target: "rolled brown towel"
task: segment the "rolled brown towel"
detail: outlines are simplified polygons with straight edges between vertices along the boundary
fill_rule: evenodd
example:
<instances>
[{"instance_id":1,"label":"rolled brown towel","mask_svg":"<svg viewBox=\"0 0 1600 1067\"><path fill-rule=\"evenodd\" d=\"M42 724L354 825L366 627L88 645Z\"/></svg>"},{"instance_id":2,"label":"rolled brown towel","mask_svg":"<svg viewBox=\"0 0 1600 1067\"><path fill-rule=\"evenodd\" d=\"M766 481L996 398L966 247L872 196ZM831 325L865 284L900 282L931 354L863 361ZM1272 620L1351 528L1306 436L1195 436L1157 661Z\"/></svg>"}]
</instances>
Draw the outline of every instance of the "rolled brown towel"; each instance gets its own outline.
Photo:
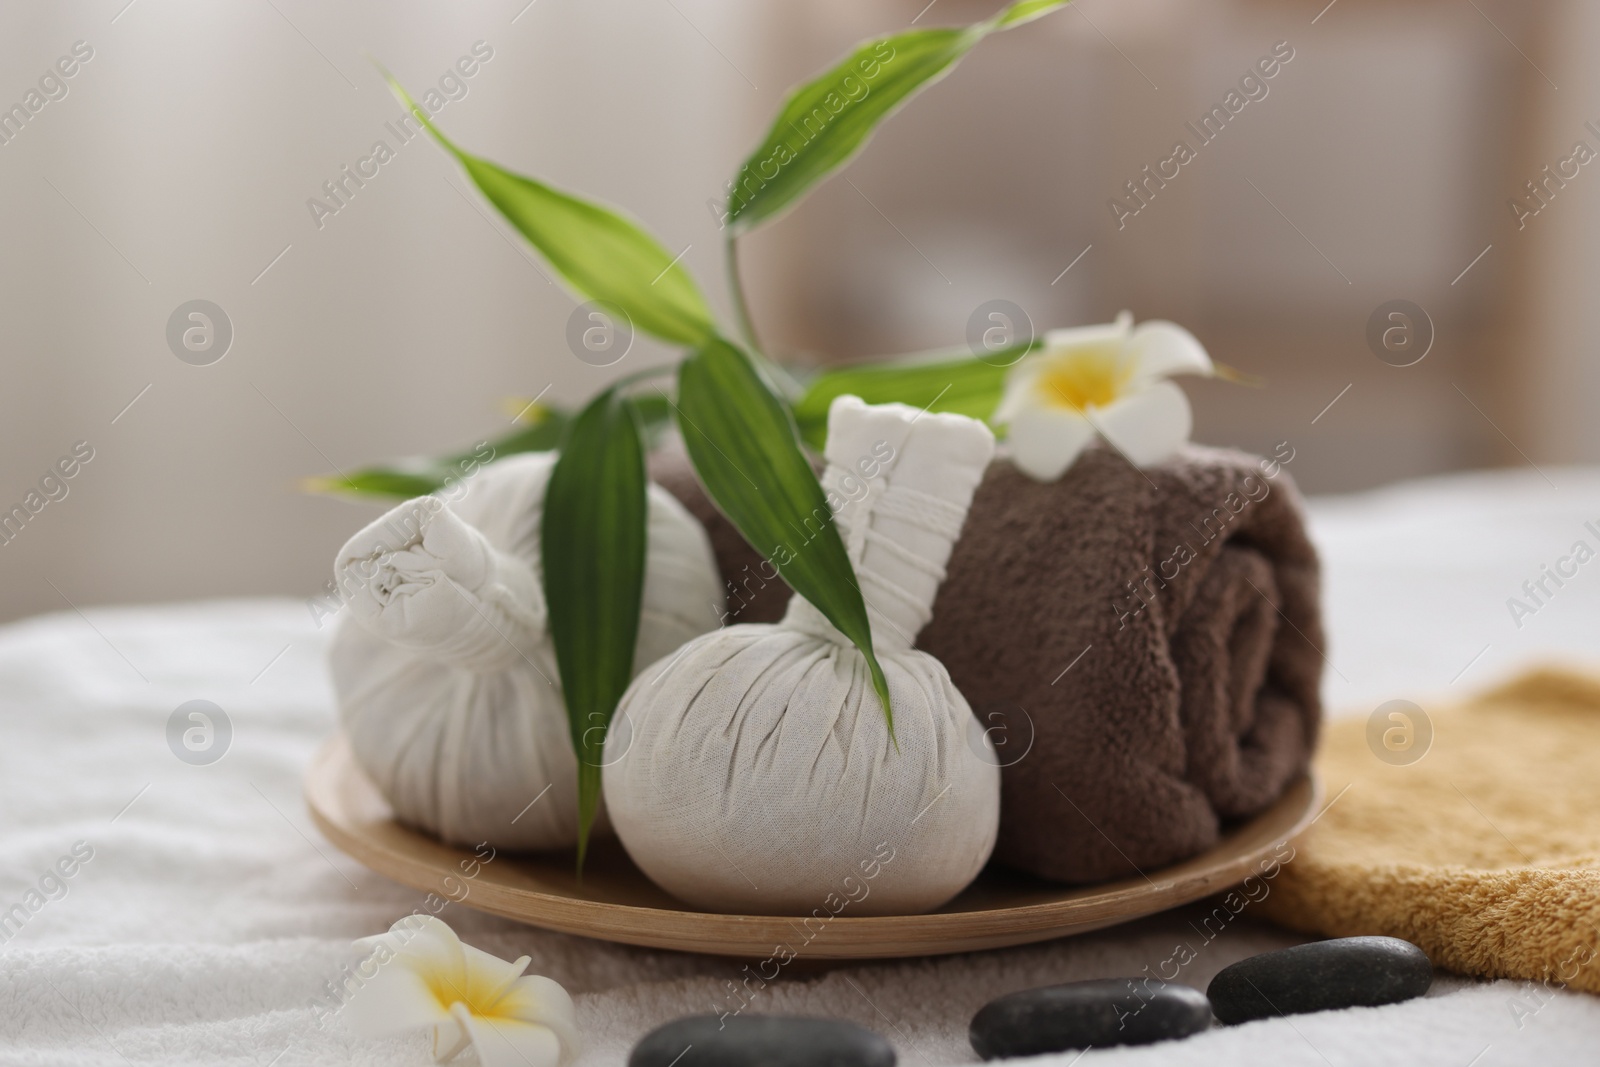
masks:
<instances>
[{"instance_id":1,"label":"rolled brown towel","mask_svg":"<svg viewBox=\"0 0 1600 1067\"><path fill-rule=\"evenodd\" d=\"M1198 853L1215 843L1224 825L1266 809L1308 765L1320 721L1321 631L1318 560L1306 535L1300 499L1284 467L1294 452L1285 444L1273 460L1192 445L1164 464L1141 471L1107 448L1090 448L1056 483L1035 482L1004 460L993 463L979 488L919 647L940 658L984 725L1004 729L1002 815L996 858L1013 867L1060 881L1087 882L1135 876ZM682 455L665 451L652 461L652 475L705 523L727 584L729 622L773 621L791 593L707 500Z\"/></svg>"}]
</instances>

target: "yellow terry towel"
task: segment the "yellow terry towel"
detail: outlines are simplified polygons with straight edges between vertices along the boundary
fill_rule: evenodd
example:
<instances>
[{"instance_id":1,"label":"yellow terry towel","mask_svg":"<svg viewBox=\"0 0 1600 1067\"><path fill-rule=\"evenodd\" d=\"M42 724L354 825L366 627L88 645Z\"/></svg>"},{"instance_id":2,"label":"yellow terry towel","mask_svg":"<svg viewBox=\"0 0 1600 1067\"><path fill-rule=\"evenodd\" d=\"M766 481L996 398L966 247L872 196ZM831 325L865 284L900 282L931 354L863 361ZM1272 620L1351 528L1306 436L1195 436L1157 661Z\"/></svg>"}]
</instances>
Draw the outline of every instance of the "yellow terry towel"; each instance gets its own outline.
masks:
<instances>
[{"instance_id":1,"label":"yellow terry towel","mask_svg":"<svg viewBox=\"0 0 1600 1067\"><path fill-rule=\"evenodd\" d=\"M1262 904L1267 917L1298 930L1334 936L1381 934L1404 938L1423 948L1437 966L1462 974L1566 983L1573 988L1600 993L1600 679L1544 668L1455 707L1416 710L1386 705L1374 716L1329 722L1317 763L1330 803L1305 837ZM1426 731L1431 720L1433 738L1420 759Z\"/></svg>"}]
</instances>

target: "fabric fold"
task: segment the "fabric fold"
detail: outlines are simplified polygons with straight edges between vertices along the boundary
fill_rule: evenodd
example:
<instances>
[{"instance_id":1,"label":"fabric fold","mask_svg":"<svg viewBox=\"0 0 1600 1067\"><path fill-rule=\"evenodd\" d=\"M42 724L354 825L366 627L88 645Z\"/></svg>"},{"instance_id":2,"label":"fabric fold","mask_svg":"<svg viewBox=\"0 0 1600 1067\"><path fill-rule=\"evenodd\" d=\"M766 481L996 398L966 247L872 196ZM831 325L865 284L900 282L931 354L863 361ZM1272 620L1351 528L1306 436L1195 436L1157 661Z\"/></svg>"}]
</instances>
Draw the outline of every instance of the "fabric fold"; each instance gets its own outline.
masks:
<instances>
[{"instance_id":1,"label":"fabric fold","mask_svg":"<svg viewBox=\"0 0 1600 1067\"><path fill-rule=\"evenodd\" d=\"M442 499L423 497L400 504L353 536L335 559L336 580L355 616L373 632L398 645L429 654L444 663L476 671L501 671L535 650L546 635L546 613L542 585L529 563L496 549L483 534L459 517Z\"/></svg>"}]
</instances>

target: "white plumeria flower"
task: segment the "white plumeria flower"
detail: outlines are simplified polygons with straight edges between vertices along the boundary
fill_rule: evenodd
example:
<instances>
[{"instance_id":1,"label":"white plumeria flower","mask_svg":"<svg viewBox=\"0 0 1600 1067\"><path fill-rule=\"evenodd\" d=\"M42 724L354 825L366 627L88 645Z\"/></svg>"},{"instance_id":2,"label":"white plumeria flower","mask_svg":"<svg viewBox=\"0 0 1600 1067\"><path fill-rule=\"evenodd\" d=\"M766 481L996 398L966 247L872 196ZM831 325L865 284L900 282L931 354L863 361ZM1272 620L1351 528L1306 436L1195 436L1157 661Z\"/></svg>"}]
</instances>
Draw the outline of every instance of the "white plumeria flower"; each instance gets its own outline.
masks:
<instances>
[{"instance_id":1,"label":"white plumeria flower","mask_svg":"<svg viewBox=\"0 0 1600 1067\"><path fill-rule=\"evenodd\" d=\"M1166 378L1177 373L1213 375L1216 367L1193 334L1171 322L1151 320L1134 327L1131 313L1124 310L1112 324L1048 331L1042 349L1021 359L1007 375L1003 398L991 421L1008 427L1011 459L1022 471L1040 482L1058 480L1098 432L1133 464L1146 467L1169 457L1188 440L1193 418L1184 392Z\"/></svg>"},{"instance_id":2,"label":"white plumeria flower","mask_svg":"<svg viewBox=\"0 0 1600 1067\"><path fill-rule=\"evenodd\" d=\"M531 957L508 962L463 943L448 925L434 916L412 915L396 922L388 933L357 940L354 947L367 961L359 973L375 972L354 992L345 1009L352 1029L365 1037L379 1038L432 1027L434 1059L442 1064L472 1045L483 1067L556 1067L575 1057L578 1044L572 999L558 983L542 976L522 975Z\"/></svg>"}]
</instances>

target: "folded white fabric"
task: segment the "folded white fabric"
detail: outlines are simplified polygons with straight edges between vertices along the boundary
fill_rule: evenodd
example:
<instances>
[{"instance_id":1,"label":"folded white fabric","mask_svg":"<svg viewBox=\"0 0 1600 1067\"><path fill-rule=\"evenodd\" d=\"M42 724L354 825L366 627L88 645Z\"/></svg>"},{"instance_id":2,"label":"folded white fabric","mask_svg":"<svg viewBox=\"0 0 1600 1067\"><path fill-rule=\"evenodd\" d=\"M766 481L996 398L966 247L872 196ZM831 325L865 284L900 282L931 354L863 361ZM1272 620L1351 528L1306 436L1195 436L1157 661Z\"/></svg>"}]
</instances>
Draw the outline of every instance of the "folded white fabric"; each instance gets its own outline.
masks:
<instances>
[{"instance_id":1,"label":"folded white fabric","mask_svg":"<svg viewBox=\"0 0 1600 1067\"><path fill-rule=\"evenodd\" d=\"M477 671L503 670L536 648L545 636L546 617L543 593L532 563L496 549L485 536L458 516L442 499L430 496L408 501L361 531L342 549L336 563L352 614L373 633L401 647L427 653L442 662Z\"/></svg>"},{"instance_id":2,"label":"folded white fabric","mask_svg":"<svg viewBox=\"0 0 1600 1067\"><path fill-rule=\"evenodd\" d=\"M994 447L985 425L959 415L923 413L900 404L870 407L856 397L840 397L830 409L824 485L835 513L805 524L813 530L836 519L868 605L876 651L888 680L894 715L893 739L862 654L809 603L796 596L780 623L735 625L700 638L637 677L619 705L632 734L614 731L608 743L603 785L613 825L631 857L659 885L689 903L709 909L773 914L912 913L938 907L963 889L986 863L996 838L999 810L999 761L940 662L911 646L929 617L945 564ZM807 552L799 530L796 544L773 551Z\"/></svg>"},{"instance_id":3,"label":"folded white fabric","mask_svg":"<svg viewBox=\"0 0 1600 1067\"><path fill-rule=\"evenodd\" d=\"M400 505L352 537L335 559L335 579L349 607L330 647L330 664L343 722L357 760L402 819L458 843L488 842L504 848L550 848L573 844L577 836L576 761L547 623L540 573L540 527L544 494L556 455L540 452L501 460L476 473L456 502L426 496ZM725 606L721 583L704 529L668 492L652 484L648 490L648 558L635 666L652 662L718 625Z\"/></svg>"}]
</instances>

